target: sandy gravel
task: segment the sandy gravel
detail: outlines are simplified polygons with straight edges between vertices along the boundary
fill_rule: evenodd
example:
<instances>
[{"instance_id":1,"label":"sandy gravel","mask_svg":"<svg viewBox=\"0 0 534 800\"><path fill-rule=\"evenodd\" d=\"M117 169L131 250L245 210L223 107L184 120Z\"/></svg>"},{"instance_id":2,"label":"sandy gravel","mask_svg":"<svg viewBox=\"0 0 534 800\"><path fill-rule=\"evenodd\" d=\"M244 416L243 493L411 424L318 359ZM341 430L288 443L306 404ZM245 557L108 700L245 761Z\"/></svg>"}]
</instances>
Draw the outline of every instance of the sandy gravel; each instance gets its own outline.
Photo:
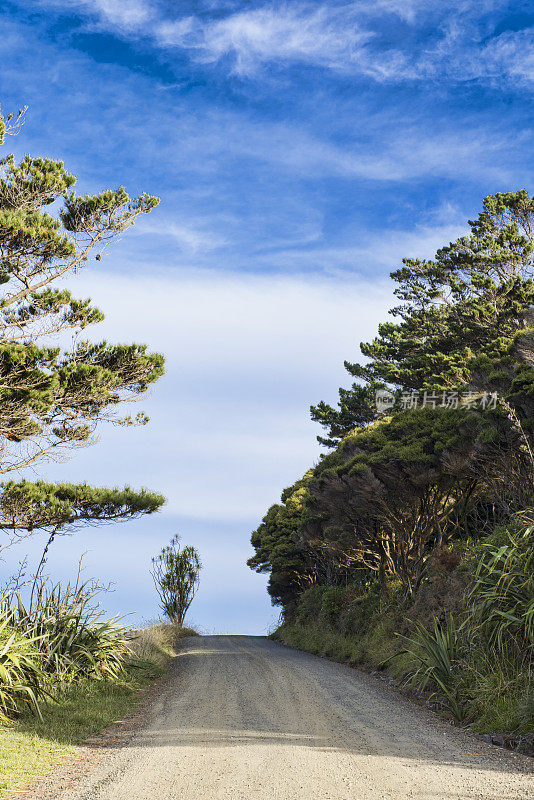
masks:
<instances>
[{"instance_id":1,"label":"sandy gravel","mask_svg":"<svg viewBox=\"0 0 534 800\"><path fill-rule=\"evenodd\" d=\"M260 637L212 636L187 639L162 692L149 708L147 721L130 739L111 747L90 773L55 797L61 800L350 800L527 800L534 797L533 777L528 775L529 760L476 740L383 686L378 680L342 665L312 656Z\"/></svg>"}]
</instances>

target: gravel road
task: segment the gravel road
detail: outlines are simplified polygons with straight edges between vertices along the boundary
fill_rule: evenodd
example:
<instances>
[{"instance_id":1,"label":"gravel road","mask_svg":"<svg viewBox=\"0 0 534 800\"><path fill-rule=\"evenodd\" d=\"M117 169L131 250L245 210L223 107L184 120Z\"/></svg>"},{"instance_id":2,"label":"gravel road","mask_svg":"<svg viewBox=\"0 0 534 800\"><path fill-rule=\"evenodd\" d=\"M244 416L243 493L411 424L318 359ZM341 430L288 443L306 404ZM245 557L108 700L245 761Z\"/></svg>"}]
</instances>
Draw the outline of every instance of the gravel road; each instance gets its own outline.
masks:
<instances>
[{"instance_id":1,"label":"gravel road","mask_svg":"<svg viewBox=\"0 0 534 800\"><path fill-rule=\"evenodd\" d=\"M210 636L186 639L167 682L148 710L146 722L130 739L112 747L87 775L56 797L60 800L406 800L525 800L534 799L534 788L528 759L488 745L455 728L386 687L380 681L348 667L309 655L260 637L236 636Z\"/></svg>"}]
</instances>

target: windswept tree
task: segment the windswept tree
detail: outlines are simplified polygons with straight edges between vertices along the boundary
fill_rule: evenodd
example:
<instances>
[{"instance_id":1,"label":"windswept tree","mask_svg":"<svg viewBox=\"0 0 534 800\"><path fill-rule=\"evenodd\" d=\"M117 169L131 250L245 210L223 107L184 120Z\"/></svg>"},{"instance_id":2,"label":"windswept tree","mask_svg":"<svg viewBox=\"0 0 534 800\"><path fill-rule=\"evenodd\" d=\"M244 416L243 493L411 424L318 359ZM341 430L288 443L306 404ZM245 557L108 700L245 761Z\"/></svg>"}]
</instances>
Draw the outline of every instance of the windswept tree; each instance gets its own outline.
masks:
<instances>
[{"instance_id":1,"label":"windswept tree","mask_svg":"<svg viewBox=\"0 0 534 800\"><path fill-rule=\"evenodd\" d=\"M180 549L180 537L177 535L171 539L170 544L162 549L159 555L152 559L152 568L151 573L160 602L161 609L170 621L179 625L183 625L186 614L198 590L202 565L198 551L192 546L186 546Z\"/></svg>"},{"instance_id":2,"label":"windswept tree","mask_svg":"<svg viewBox=\"0 0 534 800\"><path fill-rule=\"evenodd\" d=\"M337 409L323 402L311 408L312 418L324 425L328 435L319 440L332 447L354 428L364 426L373 419L373 397L375 389L387 386L394 390L437 393L454 390L498 390L523 419L532 438L534 426L524 408L525 389L532 393L532 330L533 323L531 306L534 302L534 203L525 190L489 195L483 202L483 209L476 220L469 222L470 232L437 252L434 260L403 259L403 266L391 274L397 285L395 292L401 303L390 312L395 320L380 324L375 340L360 345L366 363L345 363L346 369L357 382L349 389L341 389Z\"/></svg>"},{"instance_id":3,"label":"windswept tree","mask_svg":"<svg viewBox=\"0 0 534 800\"><path fill-rule=\"evenodd\" d=\"M384 590L388 576L398 578L408 594L415 591L425 576L431 556L445 546L460 529L465 529L479 486L476 464L484 457L485 448L505 434L497 426L500 420L481 420L479 415L463 410L424 409L404 412L378 421L364 430L355 430L344 439L337 449L324 458L314 470L314 479L310 482L307 510L303 518L302 533L311 544L338 552L340 561L344 558L377 574ZM510 427L504 419L503 424L506 429Z\"/></svg>"},{"instance_id":4,"label":"windswept tree","mask_svg":"<svg viewBox=\"0 0 534 800\"><path fill-rule=\"evenodd\" d=\"M312 469L304 477L282 492L280 504L275 504L270 507L259 526L251 535L251 543L256 553L246 562L249 567L259 573L270 573L267 588L273 604L282 606L285 612L291 609L304 589L316 582L318 575L318 565L313 554L301 535L302 516L308 492L308 486L312 476Z\"/></svg>"},{"instance_id":5,"label":"windswept tree","mask_svg":"<svg viewBox=\"0 0 534 800\"><path fill-rule=\"evenodd\" d=\"M139 399L164 372L164 359L141 344L94 343L77 338L86 327L102 320L104 314L87 299L77 299L63 286L57 286L61 279L78 272L90 260L101 260L108 246L160 201L147 193L132 199L123 187L93 195L77 195L74 190L76 180L60 161L27 155L18 162L12 154L0 160L0 383L0 475L22 469L94 442L97 424L107 420L121 425L144 424L148 418L140 412L134 419L118 410L123 403ZM26 481L3 485L2 529L18 535L40 529L54 530L63 527L72 514L78 514L78 520L93 521L109 513L113 517L119 490L91 489L87 487L59 487L41 482L33 486ZM164 500L155 494L147 505L147 493L127 491L127 504L133 514L153 512ZM22 111L17 118L0 116L0 144L6 133L17 132L22 120ZM54 344L54 335L71 330L75 344L68 350ZM84 496L85 509L82 514L79 503ZM85 503L92 494L95 503Z\"/></svg>"},{"instance_id":6,"label":"windswept tree","mask_svg":"<svg viewBox=\"0 0 534 800\"><path fill-rule=\"evenodd\" d=\"M163 496L146 490L134 491L127 487L123 489L96 488L83 484L32 482L24 480L6 482L1 486L0 503L0 526L7 535L0 549L0 553L15 542L37 533L44 533L47 537L42 556L34 576L34 582L38 579L45 563L49 549L56 536L68 534L89 523L95 525L136 518L157 511L166 500Z\"/></svg>"}]
</instances>

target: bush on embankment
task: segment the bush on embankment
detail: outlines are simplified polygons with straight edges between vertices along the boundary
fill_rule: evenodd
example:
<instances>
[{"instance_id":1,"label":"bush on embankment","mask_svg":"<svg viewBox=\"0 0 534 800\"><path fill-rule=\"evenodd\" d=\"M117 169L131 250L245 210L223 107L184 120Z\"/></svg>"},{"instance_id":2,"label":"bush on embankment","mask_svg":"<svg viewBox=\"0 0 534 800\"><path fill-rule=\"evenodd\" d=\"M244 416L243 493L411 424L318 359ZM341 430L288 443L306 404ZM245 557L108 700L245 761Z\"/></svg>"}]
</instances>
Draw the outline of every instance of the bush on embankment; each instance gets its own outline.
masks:
<instances>
[{"instance_id":1,"label":"bush on embankment","mask_svg":"<svg viewBox=\"0 0 534 800\"><path fill-rule=\"evenodd\" d=\"M430 576L413 597L407 598L398 585L391 584L389 597L382 597L374 584L363 589L354 586L314 586L303 593L295 613L272 636L290 645L365 668L387 670L406 687L414 691L438 710L481 733L487 733L524 751L530 751L534 738L534 700L532 682L534 631L534 570L531 530L520 533L500 530L475 545L458 545L456 550L446 550L435 560Z\"/></svg>"}]
</instances>

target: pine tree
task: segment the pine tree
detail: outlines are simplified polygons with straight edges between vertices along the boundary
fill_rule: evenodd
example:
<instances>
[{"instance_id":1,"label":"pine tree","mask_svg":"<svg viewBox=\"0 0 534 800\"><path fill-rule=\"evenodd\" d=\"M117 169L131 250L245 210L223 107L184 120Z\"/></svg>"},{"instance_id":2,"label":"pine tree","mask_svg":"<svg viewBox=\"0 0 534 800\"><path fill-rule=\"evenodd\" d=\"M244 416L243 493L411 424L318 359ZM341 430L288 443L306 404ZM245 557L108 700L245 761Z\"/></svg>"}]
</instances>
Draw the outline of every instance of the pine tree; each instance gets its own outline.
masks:
<instances>
[{"instance_id":1,"label":"pine tree","mask_svg":"<svg viewBox=\"0 0 534 800\"><path fill-rule=\"evenodd\" d=\"M68 351L52 343L53 336L68 329L77 335L89 325L100 322L104 315L87 299L75 299L68 290L57 286L59 279L79 271L90 260L100 260L109 245L160 201L146 194L131 199L123 187L93 195L78 196L73 188L77 180L66 170L62 161L25 155L18 163L11 154L0 161L0 400L0 475L37 464L60 452L94 443L97 424L106 420L125 425L144 424L148 418L140 413L135 420L117 413L123 402L139 398L164 372L164 358L158 353L149 353L145 345L78 342ZM8 481L4 483L0 504L1 527L16 536L39 529L57 531L75 522L122 518L155 511L165 501L161 496L132 490L98 489L80 486ZM24 109L16 117L0 115L0 144L7 133L17 133L24 120Z\"/></svg>"},{"instance_id":2,"label":"pine tree","mask_svg":"<svg viewBox=\"0 0 534 800\"><path fill-rule=\"evenodd\" d=\"M517 408L531 427L532 361L525 360L525 334L532 335L531 306L534 301L534 203L525 190L490 195L484 199L482 211L475 221L470 221L470 233L438 251L434 260L404 259L403 266L391 275L398 285L395 293L402 303L390 312L399 321L380 324L377 338L360 346L366 359L365 364L345 362L346 369L357 381L350 390L341 389L338 409L321 403L311 409L313 417L327 429L328 437L318 439L330 445L335 444L352 429L367 424L372 413L374 389L386 386L399 391L439 392L465 389L498 391Z\"/></svg>"}]
</instances>

